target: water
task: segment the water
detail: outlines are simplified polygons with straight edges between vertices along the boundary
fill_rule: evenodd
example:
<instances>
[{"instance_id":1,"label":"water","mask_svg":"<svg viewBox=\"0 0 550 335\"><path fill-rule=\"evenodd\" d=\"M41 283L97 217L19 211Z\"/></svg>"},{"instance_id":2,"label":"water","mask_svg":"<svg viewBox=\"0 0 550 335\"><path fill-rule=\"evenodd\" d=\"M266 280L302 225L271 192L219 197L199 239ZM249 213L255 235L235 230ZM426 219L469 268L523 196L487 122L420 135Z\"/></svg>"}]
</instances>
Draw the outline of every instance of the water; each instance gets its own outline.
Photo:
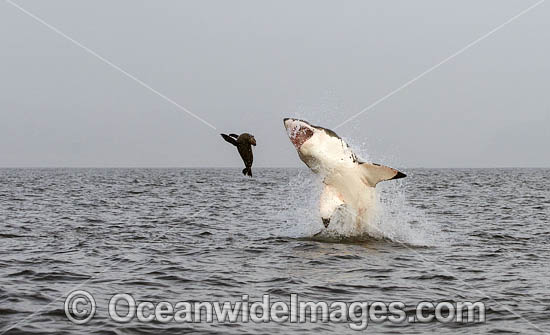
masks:
<instances>
[{"instance_id":1,"label":"water","mask_svg":"<svg viewBox=\"0 0 550 335\"><path fill-rule=\"evenodd\" d=\"M550 169L414 169L404 171L410 176L401 181L380 183L380 213L373 236L337 241L307 238L320 230L321 224L316 215L319 186L314 176L306 169L254 169L254 179L244 178L238 169L1 169L0 177L0 329L11 327L6 333L71 334L247 333L353 333L346 323L265 324L151 323L116 323L107 317L107 300L116 293L131 293L137 301L235 301L247 293L254 302L269 293L274 301L288 301L290 293L298 293L301 300L406 302L409 313L419 301L483 301L487 306L487 323L370 324L366 331L370 333L446 334L499 333L539 334L541 330L550 332L550 286L548 264L550 253L549 215L550 211ZM98 306L96 316L86 325L72 324L64 314L63 300L76 287L93 293Z\"/></svg>"}]
</instances>

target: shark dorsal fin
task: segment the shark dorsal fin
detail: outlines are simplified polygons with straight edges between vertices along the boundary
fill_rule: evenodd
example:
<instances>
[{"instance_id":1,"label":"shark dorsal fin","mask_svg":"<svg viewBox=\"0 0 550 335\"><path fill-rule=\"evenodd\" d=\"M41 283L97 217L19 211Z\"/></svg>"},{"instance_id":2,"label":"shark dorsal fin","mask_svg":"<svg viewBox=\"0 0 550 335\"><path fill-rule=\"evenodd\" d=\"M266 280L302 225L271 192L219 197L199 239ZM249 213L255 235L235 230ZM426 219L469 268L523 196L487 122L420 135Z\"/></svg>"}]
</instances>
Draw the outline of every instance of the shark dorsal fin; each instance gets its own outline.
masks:
<instances>
[{"instance_id":1,"label":"shark dorsal fin","mask_svg":"<svg viewBox=\"0 0 550 335\"><path fill-rule=\"evenodd\" d=\"M370 187L375 187L378 182L383 181L402 178L406 177L406 175L395 169L385 166L374 163L363 163L365 162L359 164L364 180Z\"/></svg>"}]
</instances>

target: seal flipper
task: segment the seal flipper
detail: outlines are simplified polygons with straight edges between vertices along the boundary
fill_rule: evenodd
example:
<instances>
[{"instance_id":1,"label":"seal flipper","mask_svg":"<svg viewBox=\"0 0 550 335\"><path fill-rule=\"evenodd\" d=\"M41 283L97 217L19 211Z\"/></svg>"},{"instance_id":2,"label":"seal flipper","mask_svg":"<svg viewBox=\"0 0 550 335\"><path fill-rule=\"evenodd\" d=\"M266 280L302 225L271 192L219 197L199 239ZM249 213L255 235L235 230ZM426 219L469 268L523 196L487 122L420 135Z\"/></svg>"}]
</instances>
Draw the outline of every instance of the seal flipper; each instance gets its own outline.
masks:
<instances>
[{"instance_id":1,"label":"seal flipper","mask_svg":"<svg viewBox=\"0 0 550 335\"><path fill-rule=\"evenodd\" d=\"M252 177L252 171L250 167L245 167L242 171L243 175L247 175L251 177Z\"/></svg>"},{"instance_id":2,"label":"seal flipper","mask_svg":"<svg viewBox=\"0 0 550 335\"><path fill-rule=\"evenodd\" d=\"M229 134L229 136L235 138L236 139L240 136L236 134L231 133L233 134Z\"/></svg>"},{"instance_id":3,"label":"seal flipper","mask_svg":"<svg viewBox=\"0 0 550 335\"><path fill-rule=\"evenodd\" d=\"M230 136L229 136L225 134L220 134L224 139L225 140L230 143L236 146L238 145L236 144L238 144L236 140Z\"/></svg>"}]
</instances>

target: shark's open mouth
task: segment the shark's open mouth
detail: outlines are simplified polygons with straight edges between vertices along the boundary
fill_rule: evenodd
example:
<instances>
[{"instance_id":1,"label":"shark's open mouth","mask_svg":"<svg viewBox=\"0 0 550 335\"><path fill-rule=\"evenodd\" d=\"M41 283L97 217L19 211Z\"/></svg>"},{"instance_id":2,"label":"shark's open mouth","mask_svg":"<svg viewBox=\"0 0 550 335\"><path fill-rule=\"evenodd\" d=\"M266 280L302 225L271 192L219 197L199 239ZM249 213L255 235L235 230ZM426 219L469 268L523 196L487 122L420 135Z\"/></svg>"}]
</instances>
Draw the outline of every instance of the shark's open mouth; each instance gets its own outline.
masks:
<instances>
[{"instance_id":1,"label":"shark's open mouth","mask_svg":"<svg viewBox=\"0 0 550 335\"><path fill-rule=\"evenodd\" d=\"M314 133L310 127L304 125L298 121L291 121L293 122L286 127L289 137L291 141L298 150L304 142L305 143L308 139L312 137Z\"/></svg>"}]
</instances>

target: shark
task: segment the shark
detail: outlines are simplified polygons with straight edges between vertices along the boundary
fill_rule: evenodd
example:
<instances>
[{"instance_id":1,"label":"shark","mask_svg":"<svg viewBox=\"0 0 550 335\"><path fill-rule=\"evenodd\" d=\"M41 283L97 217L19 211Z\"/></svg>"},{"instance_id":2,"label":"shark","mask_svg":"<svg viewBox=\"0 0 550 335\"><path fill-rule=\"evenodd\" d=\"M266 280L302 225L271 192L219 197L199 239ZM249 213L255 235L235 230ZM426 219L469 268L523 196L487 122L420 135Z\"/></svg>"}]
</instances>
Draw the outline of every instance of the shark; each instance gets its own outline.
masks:
<instances>
[{"instance_id":1,"label":"shark","mask_svg":"<svg viewBox=\"0 0 550 335\"><path fill-rule=\"evenodd\" d=\"M398 179L406 177L404 173L390 167L374 163L364 162L360 160L345 141L332 130L318 126L313 125L306 121L292 118L285 118L283 122L290 140L297 151L299 158L316 174L320 176L324 185L320 198L319 209L321 220L325 228L328 228L335 214L340 211L346 211L354 214L354 224L358 230L370 212L375 209L376 201L375 187L379 182L384 181Z\"/></svg>"}]
</instances>

